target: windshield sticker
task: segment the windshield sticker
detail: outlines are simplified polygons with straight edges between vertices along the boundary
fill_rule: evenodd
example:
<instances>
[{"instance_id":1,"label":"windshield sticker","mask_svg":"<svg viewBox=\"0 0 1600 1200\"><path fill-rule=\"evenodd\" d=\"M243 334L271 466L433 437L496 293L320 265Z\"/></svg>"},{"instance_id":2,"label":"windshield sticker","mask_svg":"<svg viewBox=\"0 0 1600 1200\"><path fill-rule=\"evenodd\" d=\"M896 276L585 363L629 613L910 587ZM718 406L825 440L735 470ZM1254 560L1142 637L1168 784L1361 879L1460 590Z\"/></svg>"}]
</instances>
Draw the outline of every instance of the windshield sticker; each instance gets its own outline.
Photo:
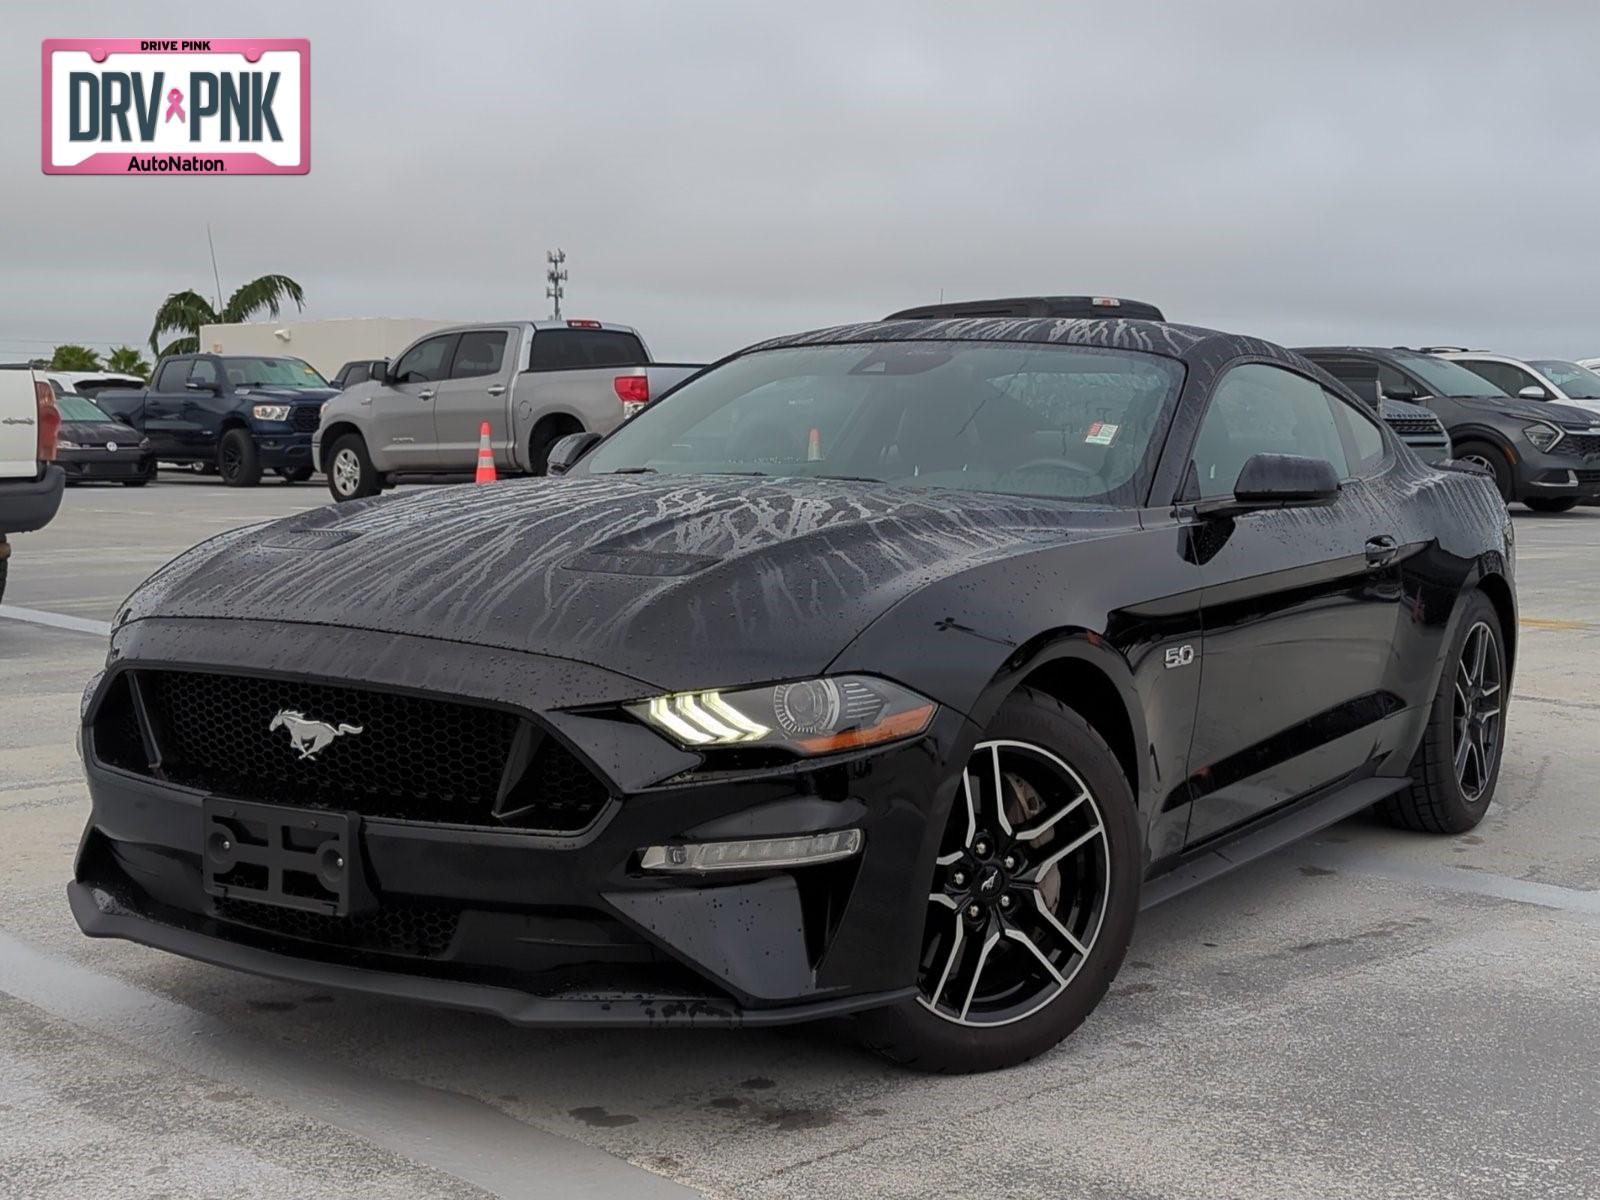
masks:
<instances>
[{"instance_id":1,"label":"windshield sticker","mask_svg":"<svg viewBox=\"0 0 1600 1200\"><path fill-rule=\"evenodd\" d=\"M1084 442L1088 444L1108 446L1112 444L1119 428L1117 424L1102 422L1095 422L1089 427Z\"/></svg>"}]
</instances>

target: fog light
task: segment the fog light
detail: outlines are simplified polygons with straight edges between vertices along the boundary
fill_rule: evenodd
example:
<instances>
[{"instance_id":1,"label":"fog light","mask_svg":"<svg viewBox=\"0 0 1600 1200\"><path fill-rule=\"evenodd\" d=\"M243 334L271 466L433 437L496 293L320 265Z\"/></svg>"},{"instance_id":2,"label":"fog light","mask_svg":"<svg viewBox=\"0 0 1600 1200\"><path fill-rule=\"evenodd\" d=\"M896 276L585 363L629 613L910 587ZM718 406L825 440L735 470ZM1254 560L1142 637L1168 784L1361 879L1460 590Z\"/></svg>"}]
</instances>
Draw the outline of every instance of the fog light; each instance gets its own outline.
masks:
<instances>
[{"instance_id":1,"label":"fog light","mask_svg":"<svg viewBox=\"0 0 1600 1200\"><path fill-rule=\"evenodd\" d=\"M859 853L864 840L861 829L849 829L809 835L724 842L686 843L647 847L641 854L641 867L646 870L690 873L802 866L836 861Z\"/></svg>"}]
</instances>

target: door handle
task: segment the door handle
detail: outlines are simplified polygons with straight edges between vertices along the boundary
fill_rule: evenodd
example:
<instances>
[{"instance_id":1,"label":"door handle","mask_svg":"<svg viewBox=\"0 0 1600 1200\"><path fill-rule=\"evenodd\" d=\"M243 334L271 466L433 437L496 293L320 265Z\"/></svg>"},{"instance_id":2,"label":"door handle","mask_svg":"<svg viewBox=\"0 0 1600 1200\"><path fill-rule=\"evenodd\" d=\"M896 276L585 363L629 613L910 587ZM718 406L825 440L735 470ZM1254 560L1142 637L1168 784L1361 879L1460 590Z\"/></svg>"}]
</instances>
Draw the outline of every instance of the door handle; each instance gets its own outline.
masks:
<instances>
[{"instance_id":1,"label":"door handle","mask_svg":"<svg viewBox=\"0 0 1600 1200\"><path fill-rule=\"evenodd\" d=\"M1392 562L1398 553L1399 548L1395 538L1389 535L1381 535L1368 540L1365 545L1365 556L1369 566L1376 568L1387 565Z\"/></svg>"},{"instance_id":2,"label":"door handle","mask_svg":"<svg viewBox=\"0 0 1600 1200\"><path fill-rule=\"evenodd\" d=\"M506 390L505 385L499 384L490 385L486 390L488 395L496 397L503 396Z\"/></svg>"},{"instance_id":3,"label":"door handle","mask_svg":"<svg viewBox=\"0 0 1600 1200\"><path fill-rule=\"evenodd\" d=\"M424 401L431 400L435 394L435 390L430 389L426 390L422 390L418 392L418 399Z\"/></svg>"}]
</instances>

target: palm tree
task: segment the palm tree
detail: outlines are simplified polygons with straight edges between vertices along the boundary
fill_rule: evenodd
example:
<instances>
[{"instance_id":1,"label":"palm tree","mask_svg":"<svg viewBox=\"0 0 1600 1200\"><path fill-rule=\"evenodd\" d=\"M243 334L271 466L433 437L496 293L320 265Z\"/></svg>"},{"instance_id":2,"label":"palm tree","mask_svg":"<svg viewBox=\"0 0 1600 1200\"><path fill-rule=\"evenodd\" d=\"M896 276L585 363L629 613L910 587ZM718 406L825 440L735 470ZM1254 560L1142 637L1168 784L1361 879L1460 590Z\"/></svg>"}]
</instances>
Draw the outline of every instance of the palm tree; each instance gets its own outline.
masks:
<instances>
[{"instance_id":1,"label":"palm tree","mask_svg":"<svg viewBox=\"0 0 1600 1200\"><path fill-rule=\"evenodd\" d=\"M286 275L268 274L247 282L234 292L220 312L203 296L191 289L170 294L157 311L149 340L150 349L159 356L175 354L196 353L199 348L199 332L202 325L244 322L263 311L271 318L278 317L281 303L291 299L299 310L303 310L303 290L297 282ZM169 332L182 334L163 348L158 345L160 336Z\"/></svg>"},{"instance_id":2,"label":"palm tree","mask_svg":"<svg viewBox=\"0 0 1600 1200\"><path fill-rule=\"evenodd\" d=\"M49 369L68 371L90 371L99 370L101 366L99 356L97 352L85 346L73 344L64 344L56 347L49 364Z\"/></svg>"},{"instance_id":3,"label":"palm tree","mask_svg":"<svg viewBox=\"0 0 1600 1200\"><path fill-rule=\"evenodd\" d=\"M149 363L136 348L128 346L120 346L112 349L105 362L106 369L111 372L145 378L149 376L151 368Z\"/></svg>"}]
</instances>

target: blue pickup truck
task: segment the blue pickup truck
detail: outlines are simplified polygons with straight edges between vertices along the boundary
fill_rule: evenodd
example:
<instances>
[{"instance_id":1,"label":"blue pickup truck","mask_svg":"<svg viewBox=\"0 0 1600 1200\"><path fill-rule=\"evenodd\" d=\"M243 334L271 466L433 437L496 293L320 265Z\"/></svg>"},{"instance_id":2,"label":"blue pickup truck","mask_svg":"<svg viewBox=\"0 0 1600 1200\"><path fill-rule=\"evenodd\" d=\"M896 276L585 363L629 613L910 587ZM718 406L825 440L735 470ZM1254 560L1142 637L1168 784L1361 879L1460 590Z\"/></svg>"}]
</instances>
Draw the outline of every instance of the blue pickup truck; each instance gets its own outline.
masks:
<instances>
[{"instance_id":1,"label":"blue pickup truck","mask_svg":"<svg viewBox=\"0 0 1600 1200\"><path fill-rule=\"evenodd\" d=\"M311 445L324 402L339 393L313 367L297 358L253 355L188 354L163 357L157 365L149 388L101 391L95 400L111 417L143 433L156 460L214 468L228 486L254 486L268 469L295 483L309 479L313 471Z\"/></svg>"}]
</instances>

